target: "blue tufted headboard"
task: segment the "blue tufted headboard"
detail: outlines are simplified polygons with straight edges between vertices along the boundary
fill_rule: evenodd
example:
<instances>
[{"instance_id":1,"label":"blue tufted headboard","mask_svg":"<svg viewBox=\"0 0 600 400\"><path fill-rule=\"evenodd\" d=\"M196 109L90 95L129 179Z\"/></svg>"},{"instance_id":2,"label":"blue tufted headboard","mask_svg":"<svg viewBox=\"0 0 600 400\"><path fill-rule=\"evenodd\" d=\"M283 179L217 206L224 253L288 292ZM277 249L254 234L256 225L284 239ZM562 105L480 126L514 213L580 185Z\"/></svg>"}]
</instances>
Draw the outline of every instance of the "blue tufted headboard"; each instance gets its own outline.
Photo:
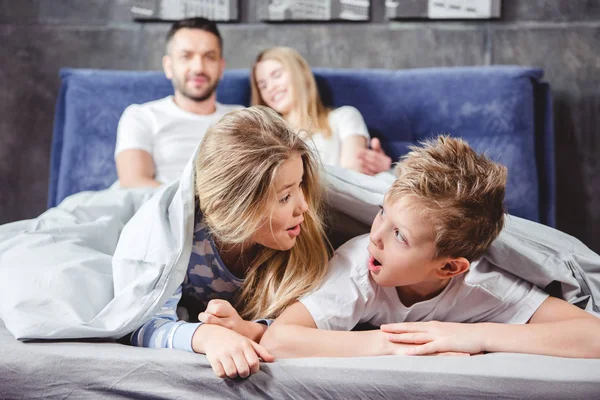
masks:
<instances>
[{"instance_id":1,"label":"blue tufted headboard","mask_svg":"<svg viewBox=\"0 0 600 400\"><path fill-rule=\"evenodd\" d=\"M478 151L487 151L491 157L507 166L509 171L506 203L509 213L549 225L555 226L555 184L552 112L550 88L542 79L543 73L540 69L511 66L434 68L405 70L314 69L315 75L326 106L353 105L361 111L373 136L381 138L385 151L395 159L405 153L408 145L441 133L462 136ZM105 189L117 179L113 156L117 125L123 110L132 103L143 103L172 94L172 84L159 72L61 69L61 87L56 109L51 158L48 207L54 206L67 196L80 191ZM247 70L227 70L218 90L218 102L248 105L250 94Z\"/></svg>"}]
</instances>

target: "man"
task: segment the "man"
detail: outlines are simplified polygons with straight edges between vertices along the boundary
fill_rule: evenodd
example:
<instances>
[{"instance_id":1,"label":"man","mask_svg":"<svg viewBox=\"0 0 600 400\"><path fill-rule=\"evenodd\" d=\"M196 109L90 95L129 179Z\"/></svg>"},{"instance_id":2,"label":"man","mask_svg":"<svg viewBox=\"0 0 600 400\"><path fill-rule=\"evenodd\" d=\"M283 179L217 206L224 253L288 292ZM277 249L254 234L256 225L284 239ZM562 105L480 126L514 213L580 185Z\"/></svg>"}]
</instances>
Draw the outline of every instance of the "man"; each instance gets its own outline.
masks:
<instances>
[{"instance_id":1,"label":"man","mask_svg":"<svg viewBox=\"0 0 600 400\"><path fill-rule=\"evenodd\" d=\"M216 89L225 67L223 52L222 38L215 23L204 18L194 17L175 22L167 34L166 51L162 61L165 74L172 82L174 89L174 95L143 104L132 104L124 112L118 124L115 156L119 185L125 187L159 186L179 179L184 168L207 129L229 111L243 107L236 105L224 105L216 102ZM359 156L361 164L374 173L389 170L392 160L387 157L375 138L372 149L365 149Z\"/></svg>"},{"instance_id":2,"label":"man","mask_svg":"<svg viewBox=\"0 0 600 400\"><path fill-rule=\"evenodd\" d=\"M179 179L184 167L193 154L194 150L208 128L228 112L242 106L223 105L216 102L216 89L224 71L225 63L222 54L222 39L215 23L203 18L189 18L174 23L167 36L166 45L166 53L162 61L165 74L172 82L175 95L140 105L136 104L129 106L122 115L118 125L115 155L118 176L121 187L157 186Z\"/></svg>"}]
</instances>

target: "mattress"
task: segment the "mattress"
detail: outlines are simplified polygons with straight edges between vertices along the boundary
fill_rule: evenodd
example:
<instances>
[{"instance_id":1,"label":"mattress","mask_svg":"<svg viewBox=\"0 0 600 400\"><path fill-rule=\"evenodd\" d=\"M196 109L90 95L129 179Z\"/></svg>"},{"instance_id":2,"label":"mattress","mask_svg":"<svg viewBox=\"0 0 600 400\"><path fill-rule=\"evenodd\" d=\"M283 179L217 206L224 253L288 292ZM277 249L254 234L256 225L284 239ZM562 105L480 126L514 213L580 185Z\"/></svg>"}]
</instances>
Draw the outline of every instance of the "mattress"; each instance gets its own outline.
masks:
<instances>
[{"instance_id":1,"label":"mattress","mask_svg":"<svg viewBox=\"0 0 600 400\"><path fill-rule=\"evenodd\" d=\"M220 379L215 376L205 356L176 350L138 348L114 342L100 341L40 341L23 343L15 340L0 321L0 399L143 398L147 399L208 398L342 399L355 398L384 399L477 398L585 399L600 397L600 360L574 359L516 354L489 354L470 357L423 357L389 356L384 357L287 359L261 365L261 371L247 379Z\"/></svg>"}]
</instances>

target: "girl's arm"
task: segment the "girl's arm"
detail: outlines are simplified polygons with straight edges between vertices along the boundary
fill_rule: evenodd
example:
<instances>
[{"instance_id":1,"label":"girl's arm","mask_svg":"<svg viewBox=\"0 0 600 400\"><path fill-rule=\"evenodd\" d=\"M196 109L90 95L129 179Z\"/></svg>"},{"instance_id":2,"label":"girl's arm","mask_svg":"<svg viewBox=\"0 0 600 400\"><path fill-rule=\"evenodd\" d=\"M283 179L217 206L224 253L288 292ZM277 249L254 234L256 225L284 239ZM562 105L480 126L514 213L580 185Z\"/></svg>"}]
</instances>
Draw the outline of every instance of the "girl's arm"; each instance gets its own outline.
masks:
<instances>
[{"instance_id":1,"label":"girl's arm","mask_svg":"<svg viewBox=\"0 0 600 400\"><path fill-rule=\"evenodd\" d=\"M192 338L194 333L201 323L190 323L183 321L179 321L176 312L177 307L182 295L181 285L155 316L132 333L131 344L135 346L157 348L173 348L193 352L192 345Z\"/></svg>"},{"instance_id":2,"label":"girl's arm","mask_svg":"<svg viewBox=\"0 0 600 400\"><path fill-rule=\"evenodd\" d=\"M154 317L134 332L131 341L133 345L144 347L171 348L205 354L217 376L234 378L238 376L244 378L259 370L259 356L263 361L270 362L274 360L273 356L257 343L231 330L221 326L185 322L177 320L176 309L182 294L181 285L174 294Z\"/></svg>"},{"instance_id":3,"label":"girl's arm","mask_svg":"<svg viewBox=\"0 0 600 400\"><path fill-rule=\"evenodd\" d=\"M270 320L247 321L242 319L235 308L226 300L218 299L214 299L208 303L206 310L198 315L199 320L207 324L219 325L232 330L258 343L261 339L264 333L270 324Z\"/></svg>"}]
</instances>

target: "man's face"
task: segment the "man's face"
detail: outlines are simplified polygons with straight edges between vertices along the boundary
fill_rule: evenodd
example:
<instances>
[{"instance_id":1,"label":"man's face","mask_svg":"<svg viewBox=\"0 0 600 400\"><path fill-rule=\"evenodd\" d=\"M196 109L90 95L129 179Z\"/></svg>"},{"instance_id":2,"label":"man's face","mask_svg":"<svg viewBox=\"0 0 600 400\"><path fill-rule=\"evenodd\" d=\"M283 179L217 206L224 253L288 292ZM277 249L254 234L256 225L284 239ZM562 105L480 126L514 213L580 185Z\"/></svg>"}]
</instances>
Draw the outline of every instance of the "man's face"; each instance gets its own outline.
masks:
<instances>
[{"instance_id":1,"label":"man's face","mask_svg":"<svg viewBox=\"0 0 600 400\"><path fill-rule=\"evenodd\" d=\"M197 29L182 28L172 37L167 49L168 54L163 57L163 67L167 78L171 79L176 93L198 102L205 101L213 95L224 70L224 61L222 57L218 38L212 33Z\"/></svg>"}]
</instances>

